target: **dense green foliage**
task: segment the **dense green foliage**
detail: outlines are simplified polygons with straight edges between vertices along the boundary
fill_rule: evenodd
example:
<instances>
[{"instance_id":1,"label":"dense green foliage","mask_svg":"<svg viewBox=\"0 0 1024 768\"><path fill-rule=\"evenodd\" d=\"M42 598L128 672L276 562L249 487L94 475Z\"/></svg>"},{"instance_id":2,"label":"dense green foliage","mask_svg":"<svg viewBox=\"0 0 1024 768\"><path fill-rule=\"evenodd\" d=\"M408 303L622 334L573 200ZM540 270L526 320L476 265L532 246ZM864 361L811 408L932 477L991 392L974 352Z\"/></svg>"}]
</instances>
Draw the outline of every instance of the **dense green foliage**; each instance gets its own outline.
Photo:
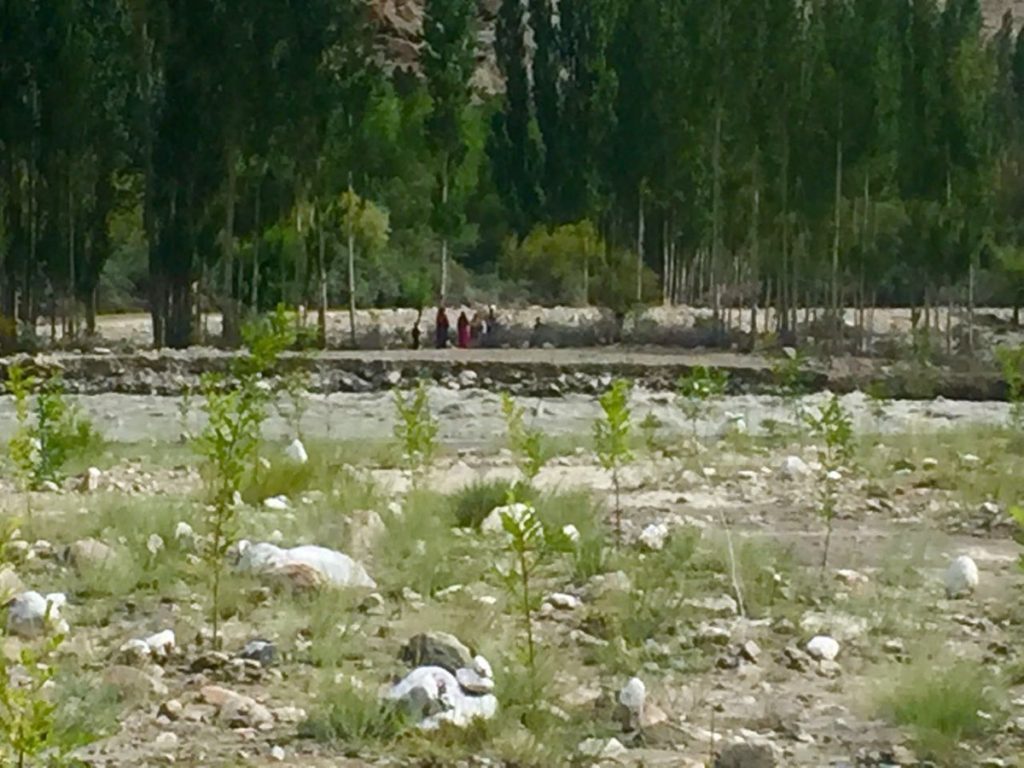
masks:
<instances>
[{"instance_id":1,"label":"dense green foliage","mask_svg":"<svg viewBox=\"0 0 1024 768\"><path fill-rule=\"evenodd\" d=\"M223 310L226 339L239 342L242 313L275 305L423 306L441 296L449 300L532 298L542 302L599 303L621 312L637 301L704 303L727 325L734 308L774 307L776 331L791 330L798 306L840 307L889 302L973 305L976 298L1016 302L1024 292L1024 42L1008 16L994 34L984 30L978 0L826 0L809 4L788 0L560 0L503 0L490 20L469 0L424 0L422 43L409 61L386 61L384 16L372 0L321 0L184 6L168 2L58 0L7 7L0 37L0 331L11 346L27 320L47 316L74 337L82 313L91 329L97 308L149 307L156 343L181 347L195 338L201 309ZM478 75L491 59L503 77L499 94Z\"/></svg>"}]
</instances>

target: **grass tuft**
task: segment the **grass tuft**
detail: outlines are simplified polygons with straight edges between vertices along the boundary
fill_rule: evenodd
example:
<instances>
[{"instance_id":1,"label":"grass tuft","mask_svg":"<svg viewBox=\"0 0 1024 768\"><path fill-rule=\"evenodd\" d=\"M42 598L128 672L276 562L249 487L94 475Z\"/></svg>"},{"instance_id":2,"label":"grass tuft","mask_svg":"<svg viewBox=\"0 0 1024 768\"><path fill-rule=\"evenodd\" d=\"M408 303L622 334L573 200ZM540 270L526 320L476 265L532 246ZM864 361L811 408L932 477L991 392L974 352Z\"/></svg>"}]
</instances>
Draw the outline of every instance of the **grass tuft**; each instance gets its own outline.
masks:
<instances>
[{"instance_id":1,"label":"grass tuft","mask_svg":"<svg viewBox=\"0 0 1024 768\"><path fill-rule=\"evenodd\" d=\"M911 728L918 750L949 765L958 764L955 750L959 742L980 738L999 726L1004 695L1000 683L987 669L976 663L924 658L908 666L900 667L885 676L885 684L878 692L877 705L879 713L892 723Z\"/></svg>"},{"instance_id":2,"label":"grass tuft","mask_svg":"<svg viewBox=\"0 0 1024 768\"><path fill-rule=\"evenodd\" d=\"M384 746L394 743L406 727L406 718L400 707L394 703L379 699L373 691L363 689L350 683L329 686L321 695L317 709L299 728L299 736L326 743L350 756L364 756L367 748Z\"/></svg>"}]
</instances>

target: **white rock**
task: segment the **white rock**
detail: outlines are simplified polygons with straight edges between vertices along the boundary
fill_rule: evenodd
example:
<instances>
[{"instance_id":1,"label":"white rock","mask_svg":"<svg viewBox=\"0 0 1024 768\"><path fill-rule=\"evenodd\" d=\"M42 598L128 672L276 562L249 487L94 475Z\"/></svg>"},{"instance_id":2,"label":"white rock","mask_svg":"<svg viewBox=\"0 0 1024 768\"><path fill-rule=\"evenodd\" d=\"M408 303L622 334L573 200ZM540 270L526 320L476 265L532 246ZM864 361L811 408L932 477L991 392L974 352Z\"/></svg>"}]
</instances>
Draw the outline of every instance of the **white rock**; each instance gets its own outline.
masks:
<instances>
[{"instance_id":1,"label":"white rock","mask_svg":"<svg viewBox=\"0 0 1024 768\"><path fill-rule=\"evenodd\" d=\"M651 551L661 551L664 547L669 534L669 527L663 523L647 525L640 534L638 538L643 547Z\"/></svg>"},{"instance_id":2,"label":"white rock","mask_svg":"<svg viewBox=\"0 0 1024 768\"><path fill-rule=\"evenodd\" d=\"M284 451L284 455L287 460L293 463L303 465L307 463L309 459L308 454L304 445L300 439L296 438L292 443L287 446Z\"/></svg>"},{"instance_id":3,"label":"white rock","mask_svg":"<svg viewBox=\"0 0 1024 768\"><path fill-rule=\"evenodd\" d=\"M387 508L390 514L396 518L400 518L404 515L404 511L401 505L398 501L394 501L389 502Z\"/></svg>"},{"instance_id":4,"label":"white rock","mask_svg":"<svg viewBox=\"0 0 1024 768\"><path fill-rule=\"evenodd\" d=\"M979 572L975 562L970 556L962 555L951 562L945 573L944 581L947 597L954 598L966 596L973 593L979 582Z\"/></svg>"},{"instance_id":5,"label":"white rock","mask_svg":"<svg viewBox=\"0 0 1024 768\"><path fill-rule=\"evenodd\" d=\"M791 455L784 459L778 473L783 479L791 480L806 476L810 473L810 469L806 463L800 457Z\"/></svg>"},{"instance_id":6,"label":"white rock","mask_svg":"<svg viewBox=\"0 0 1024 768\"><path fill-rule=\"evenodd\" d=\"M272 748L271 753L271 758L277 762L284 762L286 755L284 748L279 745L277 745Z\"/></svg>"},{"instance_id":7,"label":"white rock","mask_svg":"<svg viewBox=\"0 0 1024 768\"><path fill-rule=\"evenodd\" d=\"M419 720L419 728L426 730L435 730L446 722L458 727L466 727L477 719L492 719L497 712L498 703L493 694L469 695L463 691L455 675L440 667L418 667L384 694L387 700L402 702L411 716ZM435 713L427 716L428 711ZM441 711L436 712L439 706Z\"/></svg>"},{"instance_id":8,"label":"white rock","mask_svg":"<svg viewBox=\"0 0 1024 768\"><path fill-rule=\"evenodd\" d=\"M643 716L646 699L646 686L640 678L632 677L618 693L618 703L627 710L632 728L638 725Z\"/></svg>"},{"instance_id":9,"label":"white rock","mask_svg":"<svg viewBox=\"0 0 1024 768\"><path fill-rule=\"evenodd\" d=\"M494 681L490 678L479 675L474 669L466 668L461 668L456 671L456 678L463 691L470 694L485 694L493 692L495 685Z\"/></svg>"},{"instance_id":10,"label":"white rock","mask_svg":"<svg viewBox=\"0 0 1024 768\"><path fill-rule=\"evenodd\" d=\"M102 474L98 468L94 467L89 467L79 478L78 490L82 493L91 493L98 490Z\"/></svg>"},{"instance_id":11,"label":"white rock","mask_svg":"<svg viewBox=\"0 0 1024 768\"><path fill-rule=\"evenodd\" d=\"M981 460L978 456L971 453L966 453L968 454L964 454L960 457L962 462L966 465L973 466L979 464Z\"/></svg>"},{"instance_id":12,"label":"white rock","mask_svg":"<svg viewBox=\"0 0 1024 768\"><path fill-rule=\"evenodd\" d=\"M144 640L145 643L153 656L160 658L167 658L176 649L176 638L173 630L167 629L152 635Z\"/></svg>"},{"instance_id":13,"label":"white rock","mask_svg":"<svg viewBox=\"0 0 1024 768\"><path fill-rule=\"evenodd\" d=\"M179 521L175 527L174 538L179 546L185 549L194 549L196 541L196 535L194 530L187 522Z\"/></svg>"},{"instance_id":14,"label":"white rock","mask_svg":"<svg viewBox=\"0 0 1024 768\"><path fill-rule=\"evenodd\" d=\"M327 582L337 587L354 587L374 589L377 585L362 565L345 554L318 546L306 545L285 550L273 544L265 543L251 544L243 539L238 546L240 556L238 566L240 570L257 574L273 572L291 564L299 564L320 572Z\"/></svg>"},{"instance_id":15,"label":"white rock","mask_svg":"<svg viewBox=\"0 0 1024 768\"><path fill-rule=\"evenodd\" d=\"M471 388L476 386L478 380L478 376L476 372L472 370L464 370L459 373L458 380L460 387L465 388Z\"/></svg>"},{"instance_id":16,"label":"white rock","mask_svg":"<svg viewBox=\"0 0 1024 768\"><path fill-rule=\"evenodd\" d=\"M830 470L826 475L826 479L831 482L840 482L842 479L842 474L837 470Z\"/></svg>"},{"instance_id":17,"label":"white rock","mask_svg":"<svg viewBox=\"0 0 1024 768\"><path fill-rule=\"evenodd\" d=\"M262 506L272 511L287 511L290 507L289 501L287 497L283 495L279 495L265 499Z\"/></svg>"},{"instance_id":18,"label":"white rock","mask_svg":"<svg viewBox=\"0 0 1024 768\"><path fill-rule=\"evenodd\" d=\"M626 754L628 750L621 742L614 738L606 740L599 738L590 738L580 743L577 748L578 753L584 757L595 759L613 760Z\"/></svg>"},{"instance_id":19,"label":"white rock","mask_svg":"<svg viewBox=\"0 0 1024 768\"><path fill-rule=\"evenodd\" d=\"M473 658L473 670L482 677L490 679L493 679L493 671L492 667L486 658L481 655L478 655Z\"/></svg>"},{"instance_id":20,"label":"white rock","mask_svg":"<svg viewBox=\"0 0 1024 768\"><path fill-rule=\"evenodd\" d=\"M361 556L370 554L379 540L387 533L387 529L380 515L375 510L355 510L350 514L348 524L349 549L356 555Z\"/></svg>"},{"instance_id":21,"label":"white rock","mask_svg":"<svg viewBox=\"0 0 1024 768\"><path fill-rule=\"evenodd\" d=\"M982 511L991 516L997 516L1000 514L1001 510L997 503L990 501L982 502L981 509Z\"/></svg>"},{"instance_id":22,"label":"white rock","mask_svg":"<svg viewBox=\"0 0 1024 768\"><path fill-rule=\"evenodd\" d=\"M140 666L149 660L151 652L149 647L145 641L137 639L131 639L122 644L118 650L118 654L122 662L128 665L135 666Z\"/></svg>"},{"instance_id":23,"label":"white rock","mask_svg":"<svg viewBox=\"0 0 1024 768\"><path fill-rule=\"evenodd\" d=\"M34 638L51 631L61 634L68 633L68 623L60 617L60 610L66 603L66 596L61 593L52 593L44 596L33 590L16 596L8 605L7 624L7 633L26 638Z\"/></svg>"},{"instance_id":24,"label":"white rock","mask_svg":"<svg viewBox=\"0 0 1024 768\"><path fill-rule=\"evenodd\" d=\"M840 653L840 645L835 639L827 636L816 636L807 643L806 650L809 655L817 660L834 661Z\"/></svg>"},{"instance_id":25,"label":"white rock","mask_svg":"<svg viewBox=\"0 0 1024 768\"><path fill-rule=\"evenodd\" d=\"M556 593L551 594L545 598L545 602L557 609L562 610L574 610L582 606L582 601L577 597L573 595L565 593Z\"/></svg>"},{"instance_id":26,"label":"white rock","mask_svg":"<svg viewBox=\"0 0 1024 768\"><path fill-rule=\"evenodd\" d=\"M165 543L162 537L155 533L148 537L146 546L147 550L151 555L155 556L164 549Z\"/></svg>"},{"instance_id":27,"label":"white rock","mask_svg":"<svg viewBox=\"0 0 1024 768\"><path fill-rule=\"evenodd\" d=\"M927 457L922 460L921 465L923 469L928 470L933 470L937 468L939 463L935 458Z\"/></svg>"},{"instance_id":28,"label":"white rock","mask_svg":"<svg viewBox=\"0 0 1024 768\"><path fill-rule=\"evenodd\" d=\"M580 539L580 533L576 526L572 524L566 524L562 529L562 533L571 543L578 543Z\"/></svg>"},{"instance_id":29,"label":"white rock","mask_svg":"<svg viewBox=\"0 0 1024 768\"><path fill-rule=\"evenodd\" d=\"M154 740L154 745L161 750L173 750L178 746L179 740L178 736L173 732L161 732Z\"/></svg>"}]
</instances>

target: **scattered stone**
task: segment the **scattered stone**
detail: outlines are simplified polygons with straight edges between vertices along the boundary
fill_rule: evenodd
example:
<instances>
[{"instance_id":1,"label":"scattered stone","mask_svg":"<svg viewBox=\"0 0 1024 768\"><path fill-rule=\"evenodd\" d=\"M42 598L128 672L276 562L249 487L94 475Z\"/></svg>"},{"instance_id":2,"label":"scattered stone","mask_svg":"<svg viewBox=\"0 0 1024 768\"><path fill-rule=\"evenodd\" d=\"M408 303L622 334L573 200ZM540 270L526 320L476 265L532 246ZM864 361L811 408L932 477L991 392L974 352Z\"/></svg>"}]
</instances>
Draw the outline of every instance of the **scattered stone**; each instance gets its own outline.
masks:
<instances>
[{"instance_id":1,"label":"scattered stone","mask_svg":"<svg viewBox=\"0 0 1024 768\"><path fill-rule=\"evenodd\" d=\"M439 667L454 675L460 669L466 668L474 669L474 658L469 649L454 636L443 632L427 632L412 637L401 650L399 659L413 667Z\"/></svg>"},{"instance_id":2,"label":"scattered stone","mask_svg":"<svg viewBox=\"0 0 1024 768\"><path fill-rule=\"evenodd\" d=\"M809 656L803 651L795 646L788 646L784 649L783 656L783 662L787 669L801 672L805 672L809 670L812 662Z\"/></svg>"},{"instance_id":3,"label":"scattered stone","mask_svg":"<svg viewBox=\"0 0 1024 768\"><path fill-rule=\"evenodd\" d=\"M979 464L981 460L978 456L971 453L965 453L960 458L963 464L969 466L975 466Z\"/></svg>"},{"instance_id":4,"label":"scattered stone","mask_svg":"<svg viewBox=\"0 0 1024 768\"><path fill-rule=\"evenodd\" d=\"M479 675L484 678L493 679L493 670L491 665L486 658L480 655L476 655L473 660L473 665L472 669Z\"/></svg>"},{"instance_id":5,"label":"scattered stone","mask_svg":"<svg viewBox=\"0 0 1024 768\"><path fill-rule=\"evenodd\" d=\"M760 647L755 641L751 640L742 644L740 648L740 655L744 660L757 664L762 652Z\"/></svg>"},{"instance_id":6,"label":"scattered stone","mask_svg":"<svg viewBox=\"0 0 1024 768\"><path fill-rule=\"evenodd\" d=\"M616 717L626 731L631 731L639 728L643 717L646 698L646 686L640 678L632 677L619 692L617 698L618 706Z\"/></svg>"},{"instance_id":7,"label":"scattered stone","mask_svg":"<svg viewBox=\"0 0 1024 768\"><path fill-rule=\"evenodd\" d=\"M883 651L886 653L899 656L905 654L905 649L903 641L899 639L889 639L883 645Z\"/></svg>"},{"instance_id":8,"label":"scattered stone","mask_svg":"<svg viewBox=\"0 0 1024 768\"><path fill-rule=\"evenodd\" d=\"M118 651L118 656L122 663L131 666L141 666L149 661L151 652L149 647L144 640L136 639L130 639L121 645Z\"/></svg>"},{"instance_id":9,"label":"scattered stone","mask_svg":"<svg viewBox=\"0 0 1024 768\"><path fill-rule=\"evenodd\" d=\"M669 534L668 526L662 523L647 525L640 534L638 539L641 545L648 550L656 552L663 550Z\"/></svg>"},{"instance_id":10,"label":"scattered stone","mask_svg":"<svg viewBox=\"0 0 1024 768\"><path fill-rule=\"evenodd\" d=\"M928 471L935 470L938 466L939 462L934 458L930 457L927 457L922 460L921 465L923 469Z\"/></svg>"},{"instance_id":11,"label":"scattered stone","mask_svg":"<svg viewBox=\"0 0 1024 768\"><path fill-rule=\"evenodd\" d=\"M578 543L580 539L580 533L576 526L567 523L562 529L562 533L572 544Z\"/></svg>"},{"instance_id":12,"label":"scattered stone","mask_svg":"<svg viewBox=\"0 0 1024 768\"><path fill-rule=\"evenodd\" d=\"M295 464L303 465L307 463L309 459L308 454L304 445L300 439L297 438L284 449L284 455L287 460Z\"/></svg>"},{"instance_id":13,"label":"scattered stone","mask_svg":"<svg viewBox=\"0 0 1024 768\"><path fill-rule=\"evenodd\" d=\"M788 480L794 480L809 475L811 471L808 465L800 457L791 455L784 459L778 473L781 478Z\"/></svg>"},{"instance_id":14,"label":"scattered stone","mask_svg":"<svg viewBox=\"0 0 1024 768\"><path fill-rule=\"evenodd\" d=\"M817 660L834 661L840 653L840 645L834 638L826 636L816 636L807 643L806 649L808 654L813 658Z\"/></svg>"},{"instance_id":15,"label":"scattered stone","mask_svg":"<svg viewBox=\"0 0 1024 768\"><path fill-rule=\"evenodd\" d=\"M476 386L478 381L478 376L476 372L472 370L467 369L460 372L458 378L458 383L461 388L472 388Z\"/></svg>"},{"instance_id":16,"label":"scattered stone","mask_svg":"<svg viewBox=\"0 0 1024 768\"><path fill-rule=\"evenodd\" d=\"M582 756L587 758L603 760L613 760L626 754L628 751L624 745L618 740L613 738L607 740L599 738L590 738L580 743L577 748L578 753Z\"/></svg>"},{"instance_id":17,"label":"scattered stone","mask_svg":"<svg viewBox=\"0 0 1024 768\"><path fill-rule=\"evenodd\" d=\"M277 762L283 762L286 757L286 753L283 747L276 745L271 750L271 758Z\"/></svg>"},{"instance_id":18,"label":"scattered stone","mask_svg":"<svg viewBox=\"0 0 1024 768\"><path fill-rule=\"evenodd\" d=\"M230 657L224 652L213 650L209 650L197 657L190 666L190 671L195 672L213 671L220 670L226 667L230 661Z\"/></svg>"},{"instance_id":19,"label":"scattered stone","mask_svg":"<svg viewBox=\"0 0 1024 768\"><path fill-rule=\"evenodd\" d=\"M274 718L278 723L287 724L297 724L306 720L307 714L305 710L298 707L291 706L274 709L273 713Z\"/></svg>"},{"instance_id":20,"label":"scattered stone","mask_svg":"<svg viewBox=\"0 0 1024 768\"><path fill-rule=\"evenodd\" d=\"M554 609L570 611L581 607L583 603L578 597L570 594L556 592L546 597L544 602L551 605Z\"/></svg>"},{"instance_id":21,"label":"scattered stone","mask_svg":"<svg viewBox=\"0 0 1024 768\"><path fill-rule=\"evenodd\" d=\"M947 598L954 599L971 595L977 587L979 580L979 575L977 566L973 559L965 555L961 555L952 561L945 573L944 581Z\"/></svg>"},{"instance_id":22,"label":"scattered stone","mask_svg":"<svg viewBox=\"0 0 1024 768\"><path fill-rule=\"evenodd\" d=\"M718 625L707 623L702 623L697 630L696 636L697 640L704 644L719 645L723 646L729 644L732 638L731 632L726 628Z\"/></svg>"},{"instance_id":23,"label":"scattered stone","mask_svg":"<svg viewBox=\"0 0 1024 768\"><path fill-rule=\"evenodd\" d=\"M290 509L290 504L288 498L282 494L278 496L270 497L264 500L263 505L266 509L273 511L286 511Z\"/></svg>"},{"instance_id":24,"label":"scattered stone","mask_svg":"<svg viewBox=\"0 0 1024 768\"><path fill-rule=\"evenodd\" d=\"M104 669L103 680L105 684L115 688L128 698L144 699L151 697L161 698L167 696L168 688L164 683L144 671L133 667L121 665L114 665Z\"/></svg>"},{"instance_id":25,"label":"scattered stone","mask_svg":"<svg viewBox=\"0 0 1024 768\"><path fill-rule=\"evenodd\" d=\"M842 670L841 666L838 662L825 659L822 659L818 664L817 671L820 676L830 679L838 678L842 674Z\"/></svg>"},{"instance_id":26,"label":"scattered stone","mask_svg":"<svg viewBox=\"0 0 1024 768\"><path fill-rule=\"evenodd\" d=\"M0 604L4 603L9 596L23 592L25 588L23 583L18 575L12 568L6 567L0 567Z\"/></svg>"},{"instance_id":27,"label":"scattered stone","mask_svg":"<svg viewBox=\"0 0 1024 768\"><path fill-rule=\"evenodd\" d=\"M32 550L34 556L40 559L50 560L54 559L56 555L56 551L53 544L46 540L40 539L33 543Z\"/></svg>"},{"instance_id":28,"label":"scattered stone","mask_svg":"<svg viewBox=\"0 0 1024 768\"><path fill-rule=\"evenodd\" d=\"M858 571L850 569L840 569L835 572L836 579L841 582L848 585L864 584L869 582L868 577Z\"/></svg>"},{"instance_id":29,"label":"scattered stone","mask_svg":"<svg viewBox=\"0 0 1024 768\"><path fill-rule=\"evenodd\" d=\"M155 556L165 548L165 543L162 537L155 533L148 536L146 547L147 551L153 556Z\"/></svg>"},{"instance_id":30,"label":"scattered stone","mask_svg":"<svg viewBox=\"0 0 1024 768\"><path fill-rule=\"evenodd\" d=\"M386 533L387 529L381 517L375 510L358 510L351 513L349 520L349 549L358 556L363 556L371 554L377 543Z\"/></svg>"},{"instance_id":31,"label":"scattered stone","mask_svg":"<svg viewBox=\"0 0 1024 768\"><path fill-rule=\"evenodd\" d=\"M716 616L734 616L738 614L738 606L734 598L729 595L722 595L718 597L709 597L697 599L691 599L684 602L686 606L703 611Z\"/></svg>"},{"instance_id":32,"label":"scattered stone","mask_svg":"<svg viewBox=\"0 0 1024 768\"><path fill-rule=\"evenodd\" d=\"M60 610L66 603L66 596L61 593L52 593L44 596L34 591L20 593L7 604L7 633L30 639L52 632L65 635L69 629L67 622L60 617Z\"/></svg>"},{"instance_id":33,"label":"scattered stone","mask_svg":"<svg viewBox=\"0 0 1024 768\"><path fill-rule=\"evenodd\" d=\"M176 721L182 718L184 710L182 703L175 699L171 699L164 702L158 710L158 715L165 717L171 721Z\"/></svg>"},{"instance_id":34,"label":"scattered stone","mask_svg":"<svg viewBox=\"0 0 1024 768\"><path fill-rule=\"evenodd\" d=\"M172 732L161 732L154 740L154 746L163 751L171 751L177 748L179 741L178 736Z\"/></svg>"},{"instance_id":35,"label":"scattered stone","mask_svg":"<svg viewBox=\"0 0 1024 768\"><path fill-rule=\"evenodd\" d=\"M179 521L175 528L174 535L174 539L178 546L186 550L190 550L195 549L196 543L196 535L194 529L187 522Z\"/></svg>"},{"instance_id":36,"label":"scattered stone","mask_svg":"<svg viewBox=\"0 0 1024 768\"><path fill-rule=\"evenodd\" d=\"M45 480L39 485L39 490L43 492L54 493L59 493L61 489L56 483L50 480Z\"/></svg>"},{"instance_id":37,"label":"scattered stone","mask_svg":"<svg viewBox=\"0 0 1024 768\"><path fill-rule=\"evenodd\" d=\"M114 550L105 543L93 538L87 538L75 542L68 546L64 553L64 558L69 564L78 569L98 567L114 556Z\"/></svg>"},{"instance_id":38,"label":"scattered stone","mask_svg":"<svg viewBox=\"0 0 1024 768\"><path fill-rule=\"evenodd\" d=\"M630 592L632 589L632 583L628 575L622 571L615 571L610 573L597 575L592 578L590 582L592 591L594 597L599 598L614 593L619 593Z\"/></svg>"},{"instance_id":39,"label":"scattered stone","mask_svg":"<svg viewBox=\"0 0 1024 768\"><path fill-rule=\"evenodd\" d=\"M742 743L726 746L717 756L714 764L714 768L774 768L777 763L772 749L766 745Z\"/></svg>"},{"instance_id":40,"label":"scattered stone","mask_svg":"<svg viewBox=\"0 0 1024 768\"><path fill-rule=\"evenodd\" d=\"M274 643L261 639L253 639L248 642L239 654L240 658L258 662L261 666L266 667L270 666L274 661L276 657L277 649Z\"/></svg>"},{"instance_id":41,"label":"scattered stone","mask_svg":"<svg viewBox=\"0 0 1024 768\"><path fill-rule=\"evenodd\" d=\"M144 640L151 653L155 658L162 659L168 658L176 649L176 637L173 630L167 629L152 635Z\"/></svg>"},{"instance_id":42,"label":"scattered stone","mask_svg":"<svg viewBox=\"0 0 1024 768\"><path fill-rule=\"evenodd\" d=\"M458 682L463 691L470 694L485 694L493 692L495 685L494 681L490 678L481 676L477 671L467 668L463 668L456 671L455 675Z\"/></svg>"},{"instance_id":43,"label":"scattered stone","mask_svg":"<svg viewBox=\"0 0 1024 768\"><path fill-rule=\"evenodd\" d=\"M244 540L238 544L239 558L238 568L242 571L264 575L274 578L285 576L312 578L314 572L323 583L340 588L376 588L376 584L361 564L344 554L337 551L310 545L284 549L269 543L252 544ZM290 572L288 566L294 566L298 569Z\"/></svg>"},{"instance_id":44,"label":"scattered stone","mask_svg":"<svg viewBox=\"0 0 1024 768\"><path fill-rule=\"evenodd\" d=\"M454 675L447 670L436 666L426 666L417 668L386 692L385 699L401 703L408 715L418 722L421 729L434 731L446 722L462 729L478 719L492 719L497 712L498 702L494 694L476 695L467 695L462 689Z\"/></svg>"},{"instance_id":45,"label":"scattered stone","mask_svg":"<svg viewBox=\"0 0 1024 768\"><path fill-rule=\"evenodd\" d=\"M250 697L219 686L206 686L201 689L200 693L202 700L218 709L218 718L232 728L256 728L272 725L274 720L272 715L268 709Z\"/></svg>"},{"instance_id":46,"label":"scattered stone","mask_svg":"<svg viewBox=\"0 0 1024 768\"><path fill-rule=\"evenodd\" d=\"M89 467L78 479L77 491L80 493L91 493L98 490L102 474L98 468L94 467Z\"/></svg>"}]
</instances>

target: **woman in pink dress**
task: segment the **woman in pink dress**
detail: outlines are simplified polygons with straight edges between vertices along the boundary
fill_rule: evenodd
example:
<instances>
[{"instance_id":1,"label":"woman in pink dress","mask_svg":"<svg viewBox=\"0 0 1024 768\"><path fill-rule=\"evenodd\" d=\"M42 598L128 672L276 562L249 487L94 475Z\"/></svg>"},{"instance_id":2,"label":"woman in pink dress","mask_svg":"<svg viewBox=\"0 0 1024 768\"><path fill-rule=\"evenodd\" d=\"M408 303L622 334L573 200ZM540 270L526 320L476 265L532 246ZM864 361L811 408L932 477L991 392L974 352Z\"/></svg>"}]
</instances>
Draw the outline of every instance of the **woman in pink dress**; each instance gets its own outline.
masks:
<instances>
[{"instance_id":1,"label":"woman in pink dress","mask_svg":"<svg viewBox=\"0 0 1024 768\"><path fill-rule=\"evenodd\" d=\"M470 322L464 311L460 313L457 322L457 342L459 348L465 349L469 347L470 339Z\"/></svg>"}]
</instances>

